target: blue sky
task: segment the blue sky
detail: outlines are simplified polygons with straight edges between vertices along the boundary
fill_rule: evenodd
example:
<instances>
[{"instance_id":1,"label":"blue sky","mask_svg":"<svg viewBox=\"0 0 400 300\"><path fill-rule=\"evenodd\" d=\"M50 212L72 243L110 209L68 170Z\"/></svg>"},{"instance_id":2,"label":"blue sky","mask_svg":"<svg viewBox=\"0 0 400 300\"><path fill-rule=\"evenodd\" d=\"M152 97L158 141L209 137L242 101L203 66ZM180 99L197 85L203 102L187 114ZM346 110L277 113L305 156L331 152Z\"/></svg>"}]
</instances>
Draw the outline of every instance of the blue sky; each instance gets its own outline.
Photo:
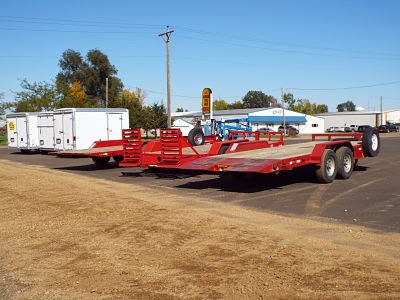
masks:
<instances>
[{"instance_id":1,"label":"blue sky","mask_svg":"<svg viewBox=\"0 0 400 300\"><path fill-rule=\"evenodd\" d=\"M190 110L200 110L202 89L207 86L213 90L214 99L224 99L228 102L239 100L250 90L257 90L279 98L281 89L294 94L295 99L306 98L313 102L328 105L330 111L335 111L337 104L350 100L358 106L373 110L380 110L380 97L382 96L383 110L400 109L400 0L375 0L297 1L293 0L259 1L252 0L242 1L209 0L197 1L135 1L71 0L67 1L43 0L16 0L3 2L0 17L0 92L4 92L7 100L14 100L14 94L10 91L20 91L20 80L25 78L30 82L52 82L59 70L58 62L64 50L73 49L85 55L90 49L98 49L107 55L116 69L126 88L134 89L138 87L145 90L147 94L146 103L166 101L165 43L158 35L169 25L175 32L170 36L172 112L178 107Z\"/></svg>"}]
</instances>

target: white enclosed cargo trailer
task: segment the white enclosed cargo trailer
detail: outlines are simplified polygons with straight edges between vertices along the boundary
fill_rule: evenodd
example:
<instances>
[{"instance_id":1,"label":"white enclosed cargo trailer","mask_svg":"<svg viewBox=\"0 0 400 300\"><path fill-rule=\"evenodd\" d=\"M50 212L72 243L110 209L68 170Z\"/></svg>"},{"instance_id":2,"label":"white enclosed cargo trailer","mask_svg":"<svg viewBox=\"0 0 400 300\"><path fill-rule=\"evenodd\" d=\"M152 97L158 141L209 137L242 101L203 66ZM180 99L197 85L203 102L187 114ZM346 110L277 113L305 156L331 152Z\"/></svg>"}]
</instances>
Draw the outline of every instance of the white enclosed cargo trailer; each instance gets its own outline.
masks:
<instances>
[{"instance_id":1,"label":"white enclosed cargo trailer","mask_svg":"<svg viewBox=\"0 0 400 300\"><path fill-rule=\"evenodd\" d=\"M88 149L95 141L114 140L122 140L122 129L129 129L129 114L127 109L115 108L64 108L53 111L55 150L75 150Z\"/></svg>"},{"instance_id":2,"label":"white enclosed cargo trailer","mask_svg":"<svg viewBox=\"0 0 400 300\"><path fill-rule=\"evenodd\" d=\"M54 136L54 113L52 112L42 112L38 114L37 127L38 127L39 149L39 150L48 151L54 150L55 145Z\"/></svg>"},{"instance_id":3,"label":"white enclosed cargo trailer","mask_svg":"<svg viewBox=\"0 0 400 300\"><path fill-rule=\"evenodd\" d=\"M30 152L31 150L35 150L39 148L38 134L37 119L38 113L32 112L21 112L17 113L11 113L6 115L7 126L8 146L9 149L18 149L22 152Z\"/></svg>"}]
</instances>

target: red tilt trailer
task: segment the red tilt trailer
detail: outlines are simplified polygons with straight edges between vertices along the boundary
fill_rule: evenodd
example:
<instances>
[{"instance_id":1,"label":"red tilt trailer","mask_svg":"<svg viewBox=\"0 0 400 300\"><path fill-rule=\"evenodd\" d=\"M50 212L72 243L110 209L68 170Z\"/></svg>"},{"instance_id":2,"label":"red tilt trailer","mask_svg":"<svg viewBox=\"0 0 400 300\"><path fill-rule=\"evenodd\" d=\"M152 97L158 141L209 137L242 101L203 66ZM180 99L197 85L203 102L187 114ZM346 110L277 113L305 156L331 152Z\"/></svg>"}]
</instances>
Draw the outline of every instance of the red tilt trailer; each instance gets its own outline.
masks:
<instances>
[{"instance_id":1,"label":"red tilt trailer","mask_svg":"<svg viewBox=\"0 0 400 300\"><path fill-rule=\"evenodd\" d=\"M161 136L159 141L142 142L139 130L123 130L123 141L124 159L119 165L128 167L137 166L159 168L191 170L219 173L277 173L283 170L292 170L297 167L313 164L318 180L323 183L330 183L336 178L349 179L358 160L367 157L374 157L378 155L380 148L380 137L376 129L372 128L362 133L335 134L312 134L312 141L289 145L284 145L282 137L277 141L271 140L271 133L266 133L269 139L260 139L260 133L240 132L233 132L231 137L243 134L243 138L234 139L225 141L218 141L200 146L191 146L182 135L179 129L161 129ZM246 135L256 135L251 141ZM327 139L321 142L321 138Z\"/></svg>"}]
</instances>

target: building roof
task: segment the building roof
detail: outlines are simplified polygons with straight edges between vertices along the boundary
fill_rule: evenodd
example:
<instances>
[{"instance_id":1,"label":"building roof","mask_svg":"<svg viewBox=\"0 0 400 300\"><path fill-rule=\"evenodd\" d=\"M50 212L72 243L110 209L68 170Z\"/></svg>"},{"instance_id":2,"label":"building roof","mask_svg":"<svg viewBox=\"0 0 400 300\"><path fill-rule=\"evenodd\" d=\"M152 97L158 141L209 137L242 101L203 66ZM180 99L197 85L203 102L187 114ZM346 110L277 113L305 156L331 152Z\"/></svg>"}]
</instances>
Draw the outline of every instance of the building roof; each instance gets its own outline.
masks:
<instances>
[{"instance_id":1,"label":"building roof","mask_svg":"<svg viewBox=\"0 0 400 300\"><path fill-rule=\"evenodd\" d=\"M116 112L114 113L121 112L127 112L128 110L129 109L121 108L62 108L54 110L54 114L59 114L65 112L73 112L71 111L80 112L111 112L109 113Z\"/></svg>"},{"instance_id":2,"label":"building roof","mask_svg":"<svg viewBox=\"0 0 400 300\"><path fill-rule=\"evenodd\" d=\"M345 111L343 112L330 112L318 114L315 114L315 116L322 117L327 116L331 116L348 115L364 115L379 114L382 112L378 111Z\"/></svg>"},{"instance_id":3,"label":"building roof","mask_svg":"<svg viewBox=\"0 0 400 300\"><path fill-rule=\"evenodd\" d=\"M307 121L305 116L285 116L285 118L282 116L249 116L249 121L253 123L254 122L276 123L283 123L285 119L286 124L287 123L306 123Z\"/></svg>"},{"instance_id":4,"label":"building roof","mask_svg":"<svg viewBox=\"0 0 400 300\"><path fill-rule=\"evenodd\" d=\"M214 110L213 112L213 116L218 116L239 115L247 115L250 113L271 109L274 109L271 107L268 107L264 108L257 108L241 109L221 110ZM172 117L183 117L181 118L190 117L200 117L203 115L202 111L194 111L190 112L179 112L171 113Z\"/></svg>"}]
</instances>

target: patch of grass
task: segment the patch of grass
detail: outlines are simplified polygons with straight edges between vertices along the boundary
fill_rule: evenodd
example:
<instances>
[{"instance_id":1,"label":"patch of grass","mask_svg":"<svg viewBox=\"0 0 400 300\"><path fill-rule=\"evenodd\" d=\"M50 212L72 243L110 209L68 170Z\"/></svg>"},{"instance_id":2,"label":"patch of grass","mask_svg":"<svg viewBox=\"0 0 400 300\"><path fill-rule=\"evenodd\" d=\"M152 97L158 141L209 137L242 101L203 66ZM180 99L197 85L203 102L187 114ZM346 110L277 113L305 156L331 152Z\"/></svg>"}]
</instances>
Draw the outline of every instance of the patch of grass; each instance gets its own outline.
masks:
<instances>
[{"instance_id":1,"label":"patch of grass","mask_svg":"<svg viewBox=\"0 0 400 300\"><path fill-rule=\"evenodd\" d=\"M0 146L6 146L7 144L7 135L0 135Z\"/></svg>"}]
</instances>

